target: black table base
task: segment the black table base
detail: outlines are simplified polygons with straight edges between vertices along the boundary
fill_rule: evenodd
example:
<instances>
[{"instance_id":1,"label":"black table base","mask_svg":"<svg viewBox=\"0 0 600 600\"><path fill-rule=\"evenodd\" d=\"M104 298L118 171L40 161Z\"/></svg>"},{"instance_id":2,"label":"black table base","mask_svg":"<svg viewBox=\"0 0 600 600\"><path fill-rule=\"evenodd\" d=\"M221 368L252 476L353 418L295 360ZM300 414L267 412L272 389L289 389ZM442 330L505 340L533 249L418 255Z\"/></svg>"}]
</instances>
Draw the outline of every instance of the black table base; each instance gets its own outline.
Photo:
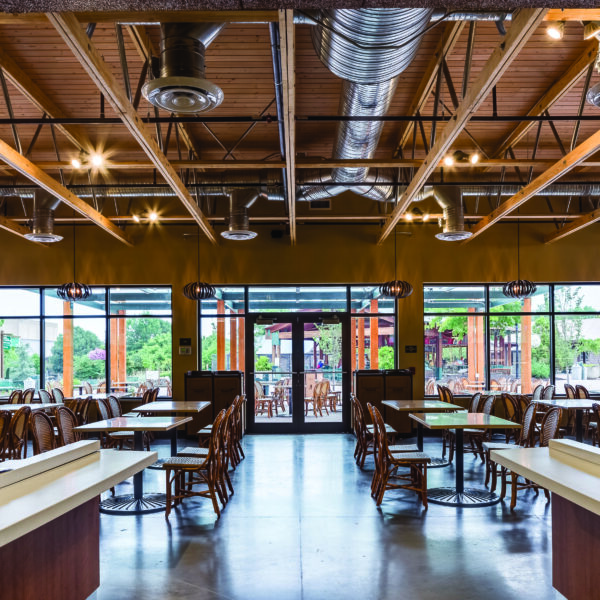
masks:
<instances>
[{"instance_id":1,"label":"black table base","mask_svg":"<svg viewBox=\"0 0 600 600\"><path fill-rule=\"evenodd\" d=\"M440 468L449 466L451 464L449 460L441 457L431 457L431 462L432 463L428 464L428 468Z\"/></svg>"},{"instance_id":2,"label":"black table base","mask_svg":"<svg viewBox=\"0 0 600 600\"><path fill-rule=\"evenodd\" d=\"M496 494L484 489L474 488L465 488L462 492L458 492L455 487L441 487L437 488L428 489L427 494L428 501L434 504L444 505L448 505L456 507L480 507L491 506L500 502L500 497Z\"/></svg>"},{"instance_id":3,"label":"black table base","mask_svg":"<svg viewBox=\"0 0 600 600\"><path fill-rule=\"evenodd\" d=\"M166 495L162 493L146 493L140 498L136 498L134 494L125 495L110 497L100 502L100 512L105 514L116 515L120 515L127 514L131 515L152 513L164 511L166 507Z\"/></svg>"}]
</instances>

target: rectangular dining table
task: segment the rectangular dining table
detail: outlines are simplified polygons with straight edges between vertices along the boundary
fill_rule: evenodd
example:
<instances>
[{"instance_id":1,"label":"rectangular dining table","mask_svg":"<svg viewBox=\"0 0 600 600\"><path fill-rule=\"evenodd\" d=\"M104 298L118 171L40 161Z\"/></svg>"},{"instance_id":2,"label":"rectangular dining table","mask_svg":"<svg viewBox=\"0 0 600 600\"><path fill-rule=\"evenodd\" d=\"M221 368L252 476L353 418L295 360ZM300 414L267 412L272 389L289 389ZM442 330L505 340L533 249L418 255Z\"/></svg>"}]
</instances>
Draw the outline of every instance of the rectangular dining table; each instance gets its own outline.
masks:
<instances>
[{"instance_id":1,"label":"rectangular dining table","mask_svg":"<svg viewBox=\"0 0 600 600\"><path fill-rule=\"evenodd\" d=\"M457 507L490 506L497 503L500 499L498 495L483 488L464 488L464 454L463 429L510 429L521 428L520 424L483 413L470 413L465 411L450 413L412 413L408 416L416 421L419 427L423 427L433 430L451 429L455 430L455 441L456 445L455 454L455 487L444 487L428 489L428 500L436 504L452 505Z\"/></svg>"},{"instance_id":2,"label":"rectangular dining table","mask_svg":"<svg viewBox=\"0 0 600 600\"><path fill-rule=\"evenodd\" d=\"M172 447L174 437L176 449L177 428L190 421L192 417L155 417L119 417L90 423L76 427L75 431L82 433L132 431L134 440L134 450L143 452L143 433L151 431L156 432L171 432ZM165 494L151 493L143 493L143 470L134 475L134 494L110 497L100 503L101 511L110 514L143 514L165 510L166 502Z\"/></svg>"},{"instance_id":3,"label":"rectangular dining table","mask_svg":"<svg viewBox=\"0 0 600 600\"><path fill-rule=\"evenodd\" d=\"M48 410L54 409L58 406L61 406L61 404L53 403L31 403L29 404L10 404L2 405L0 408L1 411L15 412L21 408L25 407L29 407L32 411L41 410Z\"/></svg>"},{"instance_id":4,"label":"rectangular dining table","mask_svg":"<svg viewBox=\"0 0 600 600\"><path fill-rule=\"evenodd\" d=\"M561 398L559 399L540 399L534 400L536 403L551 407L558 407L564 410L572 409L575 410L575 434L577 442L583 442L583 412L592 409L594 404L600 403L600 401L591 399L573 399Z\"/></svg>"},{"instance_id":5,"label":"rectangular dining table","mask_svg":"<svg viewBox=\"0 0 600 600\"><path fill-rule=\"evenodd\" d=\"M450 403L437 400L385 400L381 402L384 406L400 412L419 412L423 413L430 412L438 413L443 412L466 411L464 407ZM429 467L432 468L448 466L450 462L444 458L432 457ZM423 427L417 426L417 445L421 453L423 450Z\"/></svg>"}]
</instances>

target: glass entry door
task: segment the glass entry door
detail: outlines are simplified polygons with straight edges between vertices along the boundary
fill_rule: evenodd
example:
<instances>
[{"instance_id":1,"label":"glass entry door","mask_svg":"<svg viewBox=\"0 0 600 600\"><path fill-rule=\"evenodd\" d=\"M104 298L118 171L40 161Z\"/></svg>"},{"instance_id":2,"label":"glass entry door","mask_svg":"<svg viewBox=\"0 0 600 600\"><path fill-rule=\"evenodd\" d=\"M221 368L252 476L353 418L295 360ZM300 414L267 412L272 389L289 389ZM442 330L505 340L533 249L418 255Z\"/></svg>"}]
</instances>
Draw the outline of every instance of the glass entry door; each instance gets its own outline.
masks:
<instances>
[{"instance_id":1,"label":"glass entry door","mask_svg":"<svg viewBox=\"0 0 600 600\"><path fill-rule=\"evenodd\" d=\"M255 316L247 318L246 356L253 362L247 364L248 430L258 432L337 432L349 430L349 407L350 371L343 366L349 361L348 336L348 319L343 316L296 314L272 314L267 317Z\"/></svg>"}]
</instances>

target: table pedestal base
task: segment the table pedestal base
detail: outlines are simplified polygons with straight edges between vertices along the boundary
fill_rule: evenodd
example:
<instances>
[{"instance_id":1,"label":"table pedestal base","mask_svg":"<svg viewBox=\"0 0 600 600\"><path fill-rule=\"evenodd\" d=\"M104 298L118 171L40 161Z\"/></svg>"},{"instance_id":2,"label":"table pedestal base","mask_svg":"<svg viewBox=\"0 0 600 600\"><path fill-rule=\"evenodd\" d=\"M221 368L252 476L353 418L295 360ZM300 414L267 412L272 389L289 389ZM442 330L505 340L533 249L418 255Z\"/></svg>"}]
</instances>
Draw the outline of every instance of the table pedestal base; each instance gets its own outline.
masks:
<instances>
[{"instance_id":1,"label":"table pedestal base","mask_svg":"<svg viewBox=\"0 0 600 600\"><path fill-rule=\"evenodd\" d=\"M431 462L432 463L428 464L428 468L440 468L449 466L451 464L449 460L441 457L431 457Z\"/></svg>"},{"instance_id":2,"label":"table pedestal base","mask_svg":"<svg viewBox=\"0 0 600 600\"><path fill-rule=\"evenodd\" d=\"M133 494L110 497L100 502L100 513L115 515L130 514L128 515L155 513L165 510L166 506L166 495L162 493L144 493L141 498L136 499Z\"/></svg>"},{"instance_id":3,"label":"table pedestal base","mask_svg":"<svg viewBox=\"0 0 600 600\"><path fill-rule=\"evenodd\" d=\"M162 459L158 459L156 462L146 468L156 470L164 470L162 466L166 461L168 459L163 458Z\"/></svg>"},{"instance_id":4,"label":"table pedestal base","mask_svg":"<svg viewBox=\"0 0 600 600\"><path fill-rule=\"evenodd\" d=\"M496 494L484 489L472 488L465 488L462 492L458 492L455 487L442 487L436 488L428 489L427 494L428 501L434 504L447 505L457 507L482 507L495 505L500 501L500 497Z\"/></svg>"}]
</instances>

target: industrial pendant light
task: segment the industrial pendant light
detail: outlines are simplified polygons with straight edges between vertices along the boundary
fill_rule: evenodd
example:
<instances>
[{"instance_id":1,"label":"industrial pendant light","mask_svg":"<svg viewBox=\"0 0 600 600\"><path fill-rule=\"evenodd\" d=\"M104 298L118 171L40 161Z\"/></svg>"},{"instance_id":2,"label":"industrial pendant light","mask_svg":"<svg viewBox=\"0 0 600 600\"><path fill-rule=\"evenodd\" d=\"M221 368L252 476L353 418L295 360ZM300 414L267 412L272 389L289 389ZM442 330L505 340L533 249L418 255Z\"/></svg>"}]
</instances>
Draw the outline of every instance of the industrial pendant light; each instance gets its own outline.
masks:
<instances>
[{"instance_id":1,"label":"industrial pendant light","mask_svg":"<svg viewBox=\"0 0 600 600\"><path fill-rule=\"evenodd\" d=\"M208 283L200 281L200 227L198 227L197 258L198 281L188 283L184 286L183 291L184 296L191 300L201 300L213 298L216 293L215 287Z\"/></svg>"},{"instance_id":2,"label":"industrial pendant light","mask_svg":"<svg viewBox=\"0 0 600 600\"><path fill-rule=\"evenodd\" d=\"M394 280L383 283L380 287L380 292L384 297L405 298L411 295L413 291L412 285L406 281L397 279L397 258L396 245L397 237L396 230L394 227Z\"/></svg>"},{"instance_id":3,"label":"industrial pendant light","mask_svg":"<svg viewBox=\"0 0 600 600\"><path fill-rule=\"evenodd\" d=\"M506 283L503 287L503 294L507 297L515 299L521 299L528 298L536 292L537 286L532 282L528 280L524 280L520 279L520 219L517 222L517 275L518 279Z\"/></svg>"},{"instance_id":4,"label":"industrial pendant light","mask_svg":"<svg viewBox=\"0 0 600 600\"><path fill-rule=\"evenodd\" d=\"M57 288L57 293L58 297L65 301L75 301L87 299L91 293L91 289L88 285L76 282L76 232L75 225L73 225L73 281L69 283L65 283Z\"/></svg>"}]
</instances>

